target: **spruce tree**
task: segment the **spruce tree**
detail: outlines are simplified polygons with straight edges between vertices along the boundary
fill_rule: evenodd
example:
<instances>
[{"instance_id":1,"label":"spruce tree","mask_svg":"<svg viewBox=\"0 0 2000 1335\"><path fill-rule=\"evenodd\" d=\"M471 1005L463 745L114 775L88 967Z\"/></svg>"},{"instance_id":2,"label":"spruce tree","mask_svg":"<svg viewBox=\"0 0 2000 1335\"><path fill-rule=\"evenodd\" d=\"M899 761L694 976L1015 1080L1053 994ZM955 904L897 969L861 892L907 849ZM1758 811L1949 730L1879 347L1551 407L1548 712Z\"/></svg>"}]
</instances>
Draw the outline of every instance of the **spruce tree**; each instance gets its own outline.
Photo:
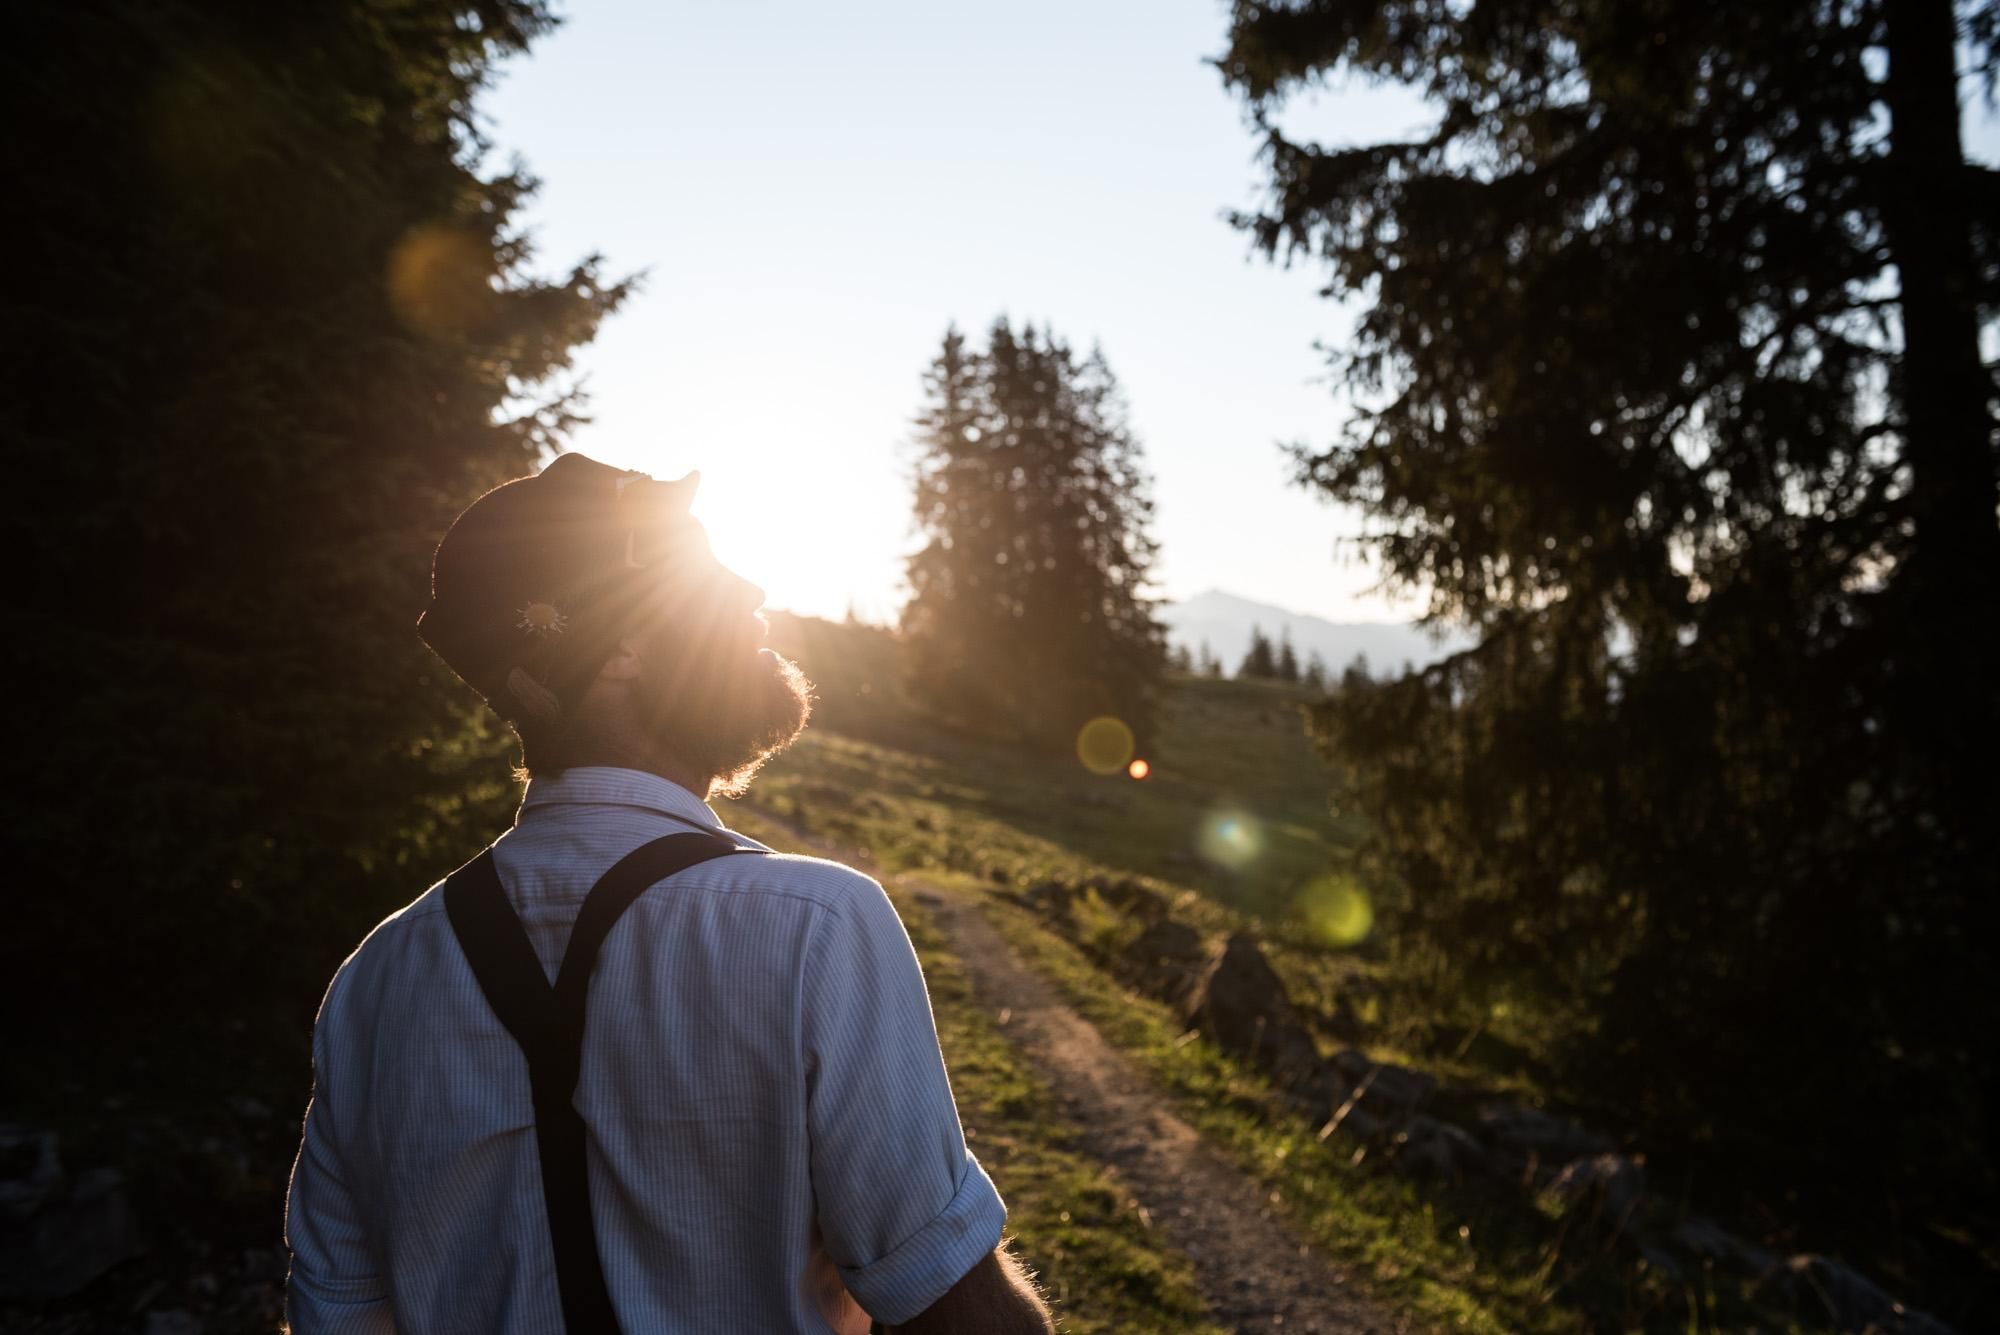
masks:
<instances>
[{"instance_id":1,"label":"spruce tree","mask_svg":"<svg viewBox=\"0 0 2000 1335\"><path fill-rule=\"evenodd\" d=\"M1316 256L1361 313L1334 369L1357 408L1343 435L1293 452L1300 481L1368 512L1390 587L1427 595L1432 617L1476 631L1478 647L1398 683L1348 682L1320 718L1374 830L1390 942L1452 999L1539 1001L1572 1018L1571 1074L1663 1142L1736 1150L1732 1166L1831 1191L1863 1142L1871 1181L1897 1181L1896 1211L1970 1199L1996 1182L1987 1125L2000 1098L1992 1045L2000 992L1991 987L2000 669L1991 611L2000 604L1993 379L1978 344L2000 304L2000 174L1964 160L1951 0L1866 0L1835 6L1478 3L1238 0L1220 70L1263 126L1272 188L1269 207L1237 219L1269 254ZM1289 94L1328 81L1399 82L1429 97L1439 121L1398 140L1335 149L1288 137L1276 116ZM1992 85L1998 5L1965 6L1973 63Z\"/></svg>"},{"instance_id":2,"label":"spruce tree","mask_svg":"<svg viewBox=\"0 0 2000 1335\"><path fill-rule=\"evenodd\" d=\"M1253 624L1250 643L1236 673L1239 678L1264 680L1272 678L1276 674L1277 660L1272 642L1259 625Z\"/></svg>"},{"instance_id":3,"label":"spruce tree","mask_svg":"<svg viewBox=\"0 0 2000 1335\"><path fill-rule=\"evenodd\" d=\"M925 377L926 401L917 420L916 524L926 541L906 565L911 594L902 614L916 688L930 703L968 723L1007 730L1052 746L1070 746L1083 723L1100 714L1118 716L1143 737L1151 722L1150 693L1165 665L1164 634L1149 585L1155 554L1149 479L1114 376L1099 351L1080 357L1051 332L1026 326L1017 332L1004 317L992 325L985 350L973 349L952 329Z\"/></svg>"},{"instance_id":4,"label":"spruce tree","mask_svg":"<svg viewBox=\"0 0 2000 1335\"><path fill-rule=\"evenodd\" d=\"M1300 679L1300 664L1291 637L1290 631L1287 627L1281 633L1281 641L1274 666L1273 675L1276 679L1290 683L1297 683Z\"/></svg>"},{"instance_id":5,"label":"spruce tree","mask_svg":"<svg viewBox=\"0 0 2000 1335\"><path fill-rule=\"evenodd\" d=\"M1302 676L1303 683L1316 693L1323 693L1327 688L1329 677L1329 670L1323 656L1315 649L1310 654Z\"/></svg>"}]
</instances>

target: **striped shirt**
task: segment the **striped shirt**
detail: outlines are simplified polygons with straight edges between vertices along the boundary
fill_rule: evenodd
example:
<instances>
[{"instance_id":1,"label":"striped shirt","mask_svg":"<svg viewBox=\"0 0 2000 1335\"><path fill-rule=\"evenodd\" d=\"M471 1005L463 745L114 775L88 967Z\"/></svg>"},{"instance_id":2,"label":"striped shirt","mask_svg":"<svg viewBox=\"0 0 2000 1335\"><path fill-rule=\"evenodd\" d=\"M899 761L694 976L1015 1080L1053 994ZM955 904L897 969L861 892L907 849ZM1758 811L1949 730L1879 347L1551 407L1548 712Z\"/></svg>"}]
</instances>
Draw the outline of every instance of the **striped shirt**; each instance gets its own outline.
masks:
<instances>
[{"instance_id":1,"label":"striped shirt","mask_svg":"<svg viewBox=\"0 0 2000 1335\"><path fill-rule=\"evenodd\" d=\"M869 1317L901 1323L930 1306L999 1241L1005 1207L963 1140L917 959L901 922L877 882L836 862L773 854L716 858L651 888L623 915L604 944L592 979L576 1106L588 1129L591 1209L608 1290L626 1332L866 1332ZM374 930L334 975L313 1034L315 1085L287 1204L288 1316L296 1332L556 1332L563 1322L540 1180L527 1062L480 992L434 888ZM584 895L620 857L658 836L721 823L705 802L661 777L626 769L580 768L531 781L515 825L492 846L498 877L552 981Z\"/></svg>"}]
</instances>

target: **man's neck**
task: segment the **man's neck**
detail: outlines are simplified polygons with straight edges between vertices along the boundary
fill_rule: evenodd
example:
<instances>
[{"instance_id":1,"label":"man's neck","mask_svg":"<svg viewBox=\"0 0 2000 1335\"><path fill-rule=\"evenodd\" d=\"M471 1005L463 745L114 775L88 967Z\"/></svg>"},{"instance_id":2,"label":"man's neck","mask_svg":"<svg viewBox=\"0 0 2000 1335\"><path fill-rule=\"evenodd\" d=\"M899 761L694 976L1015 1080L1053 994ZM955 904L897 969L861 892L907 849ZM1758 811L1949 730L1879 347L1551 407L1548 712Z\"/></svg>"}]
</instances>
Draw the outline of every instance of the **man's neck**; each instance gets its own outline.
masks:
<instances>
[{"instance_id":1,"label":"man's neck","mask_svg":"<svg viewBox=\"0 0 2000 1335\"><path fill-rule=\"evenodd\" d=\"M705 803L715 776L656 749L609 741L583 750L568 761L568 767L602 766L636 770L658 776L683 788Z\"/></svg>"}]
</instances>

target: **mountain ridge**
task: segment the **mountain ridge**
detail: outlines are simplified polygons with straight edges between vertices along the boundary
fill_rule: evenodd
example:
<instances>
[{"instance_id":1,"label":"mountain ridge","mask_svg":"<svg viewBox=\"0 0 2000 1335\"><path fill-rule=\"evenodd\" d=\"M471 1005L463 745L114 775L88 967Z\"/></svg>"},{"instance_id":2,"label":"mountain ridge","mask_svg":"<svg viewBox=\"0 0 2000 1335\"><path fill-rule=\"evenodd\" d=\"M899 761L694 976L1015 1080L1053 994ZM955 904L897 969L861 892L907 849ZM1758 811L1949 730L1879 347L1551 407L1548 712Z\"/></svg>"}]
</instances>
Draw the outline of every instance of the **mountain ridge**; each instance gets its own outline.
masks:
<instances>
[{"instance_id":1,"label":"mountain ridge","mask_svg":"<svg viewBox=\"0 0 2000 1335\"><path fill-rule=\"evenodd\" d=\"M1289 634L1302 666L1316 653L1335 674L1362 656L1374 675L1391 675L1433 663L1470 643L1464 636L1447 634L1441 641L1413 623L1388 621L1337 622L1315 615L1295 612L1213 587L1185 599L1168 603L1159 608L1159 619L1168 629L1168 643L1198 657L1205 642L1232 675L1249 648L1253 628L1260 628L1276 642Z\"/></svg>"}]
</instances>

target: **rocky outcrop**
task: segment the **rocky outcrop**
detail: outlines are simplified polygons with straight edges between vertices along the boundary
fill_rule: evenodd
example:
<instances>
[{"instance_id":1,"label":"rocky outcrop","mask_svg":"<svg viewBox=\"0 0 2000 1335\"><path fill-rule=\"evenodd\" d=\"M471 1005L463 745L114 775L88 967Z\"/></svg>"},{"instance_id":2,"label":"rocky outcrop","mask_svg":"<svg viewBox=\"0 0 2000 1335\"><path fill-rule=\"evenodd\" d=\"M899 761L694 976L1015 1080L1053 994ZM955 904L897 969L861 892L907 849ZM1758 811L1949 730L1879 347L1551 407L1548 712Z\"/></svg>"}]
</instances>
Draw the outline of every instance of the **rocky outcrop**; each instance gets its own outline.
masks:
<instances>
[{"instance_id":1,"label":"rocky outcrop","mask_svg":"<svg viewBox=\"0 0 2000 1335\"><path fill-rule=\"evenodd\" d=\"M1616 1148L1609 1139L1574 1122L1518 1103L1492 1103L1479 1109L1473 1130L1489 1146L1501 1171L1520 1177L1528 1185L1538 1185L1553 1177L1563 1166L1580 1159L1611 1153Z\"/></svg>"},{"instance_id":2,"label":"rocky outcrop","mask_svg":"<svg viewBox=\"0 0 2000 1335\"><path fill-rule=\"evenodd\" d=\"M1395 1124L1407 1122L1438 1087L1436 1078L1428 1074L1390 1063L1374 1061L1358 1050L1344 1049L1334 1055L1330 1064L1347 1084L1350 1097L1376 1119Z\"/></svg>"},{"instance_id":3,"label":"rocky outcrop","mask_svg":"<svg viewBox=\"0 0 2000 1335\"><path fill-rule=\"evenodd\" d=\"M1033 885L1021 893L1020 900L1024 905L1044 916L1067 922L1071 902L1075 895L1074 889L1067 883L1056 880L1046 880Z\"/></svg>"},{"instance_id":4,"label":"rocky outcrop","mask_svg":"<svg viewBox=\"0 0 2000 1335\"><path fill-rule=\"evenodd\" d=\"M1622 1233L1632 1222L1645 1193L1645 1171L1641 1160L1614 1153L1602 1153L1568 1163L1556 1173L1547 1190L1560 1206L1565 1219L1579 1222L1597 1232Z\"/></svg>"},{"instance_id":5,"label":"rocky outcrop","mask_svg":"<svg viewBox=\"0 0 2000 1335\"><path fill-rule=\"evenodd\" d=\"M1207 947L1200 934L1188 925L1169 918L1162 918L1149 924L1126 948L1123 963L1128 979L1141 991L1179 1006L1184 1006L1199 983L1208 960Z\"/></svg>"},{"instance_id":6,"label":"rocky outcrop","mask_svg":"<svg viewBox=\"0 0 2000 1335\"><path fill-rule=\"evenodd\" d=\"M1430 1116L1416 1115L1392 1139L1390 1154L1407 1170L1417 1175L1458 1184L1472 1179L1488 1169L1486 1152L1475 1137L1457 1125Z\"/></svg>"},{"instance_id":7,"label":"rocky outcrop","mask_svg":"<svg viewBox=\"0 0 2000 1335\"><path fill-rule=\"evenodd\" d=\"M1223 1049L1269 1071L1281 1085L1307 1093L1316 1100L1332 1094L1339 1086L1318 1055L1317 1046L1254 938L1245 932L1232 935L1198 981L1187 1006L1187 1021L1207 1034Z\"/></svg>"},{"instance_id":8,"label":"rocky outcrop","mask_svg":"<svg viewBox=\"0 0 2000 1335\"><path fill-rule=\"evenodd\" d=\"M1066 932L1076 932L1075 903L1086 894L1138 927L1136 934L1111 958L1101 940L1090 950L1135 988L1172 1004L1185 1021L1225 1051L1264 1071L1291 1100L1314 1111L1324 1141L1337 1131L1414 1176L1495 1192L1536 1194L1561 1212L1566 1233L1680 1284L1685 1276L1713 1266L1740 1274L1761 1304L1840 1331L1951 1335L1949 1326L1903 1306L1865 1276L1822 1255L1782 1257L1648 1195L1643 1157L1621 1153L1611 1138L1556 1113L1510 1101L1472 1102L1481 1095L1464 1088L1444 1090L1430 1073L1374 1059L1352 1046L1323 1059L1310 1029L1253 935L1239 931L1213 952L1195 928L1174 918L1167 898L1139 882L1098 877L1082 882L1045 881L1014 897Z\"/></svg>"},{"instance_id":9,"label":"rocky outcrop","mask_svg":"<svg viewBox=\"0 0 2000 1335\"><path fill-rule=\"evenodd\" d=\"M1950 1328L1924 1313L1905 1307L1872 1281L1847 1266L1823 1256L1806 1254L1791 1257L1785 1264L1785 1274L1790 1280L1795 1304L1801 1315L1825 1322L1834 1330L1842 1332L1898 1332L1902 1335L1950 1335Z\"/></svg>"}]
</instances>

